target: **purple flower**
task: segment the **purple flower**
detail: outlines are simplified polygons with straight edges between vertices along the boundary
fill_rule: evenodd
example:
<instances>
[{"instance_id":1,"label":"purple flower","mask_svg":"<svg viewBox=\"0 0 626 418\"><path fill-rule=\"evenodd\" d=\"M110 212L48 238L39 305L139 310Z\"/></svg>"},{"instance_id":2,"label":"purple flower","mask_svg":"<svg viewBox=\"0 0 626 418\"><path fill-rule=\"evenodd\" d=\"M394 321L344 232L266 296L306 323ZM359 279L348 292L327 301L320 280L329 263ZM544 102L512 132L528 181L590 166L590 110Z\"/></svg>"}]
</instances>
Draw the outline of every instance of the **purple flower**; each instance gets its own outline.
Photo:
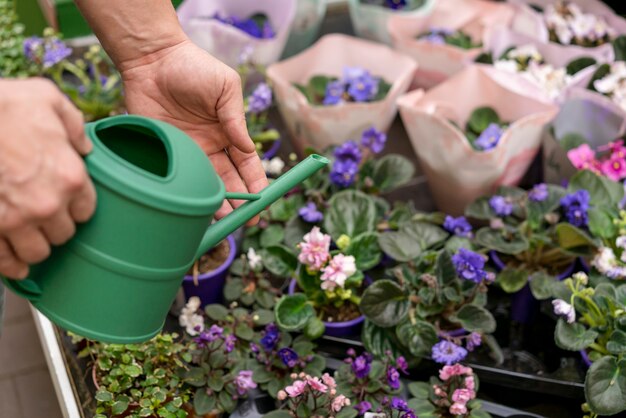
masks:
<instances>
[{"instance_id":1,"label":"purple flower","mask_svg":"<svg viewBox=\"0 0 626 418\"><path fill-rule=\"evenodd\" d=\"M462 360L467 356L467 350L447 340L443 340L436 344L432 348L432 357L434 361L448 365L460 362Z\"/></svg>"},{"instance_id":2,"label":"purple flower","mask_svg":"<svg viewBox=\"0 0 626 418\"><path fill-rule=\"evenodd\" d=\"M334 155L337 159L344 160L352 160L357 163L361 162L362 154L358 144L354 141L348 141L334 149Z\"/></svg>"},{"instance_id":3,"label":"purple flower","mask_svg":"<svg viewBox=\"0 0 626 418\"><path fill-rule=\"evenodd\" d=\"M233 335L227 335L224 339L224 348L227 353L229 353L233 351L235 347L235 344L237 340L235 336Z\"/></svg>"},{"instance_id":4,"label":"purple flower","mask_svg":"<svg viewBox=\"0 0 626 418\"><path fill-rule=\"evenodd\" d=\"M366 102L372 100L376 95L378 93L379 79L371 76L368 72L362 76L357 78L356 78L349 83L347 91L352 98L355 102Z\"/></svg>"},{"instance_id":5,"label":"purple flower","mask_svg":"<svg viewBox=\"0 0 626 418\"><path fill-rule=\"evenodd\" d=\"M393 367L389 366L387 369L387 381L391 389L395 390L399 389L400 385L400 376L398 370Z\"/></svg>"},{"instance_id":6,"label":"purple flower","mask_svg":"<svg viewBox=\"0 0 626 418\"><path fill-rule=\"evenodd\" d=\"M372 359L369 355L364 354L355 358L351 365L353 373L358 379L362 379L368 376L371 367L371 363Z\"/></svg>"},{"instance_id":7,"label":"purple flower","mask_svg":"<svg viewBox=\"0 0 626 418\"><path fill-rule=\"evenodd\" d=\"M543 183L535 185L528 193L529 200L533 201L534 202L541 202L547 199L549 193L547 185L544 183Z\"/></svg>"},{"instance_id":8,"label":"purple flower","mask_svg":"<svg viewBox=\"0 0 626 418\"><path fill-rule=\"evenodd\" d=\"M439 45L443 45L447 42L446 41L445 37L438 33L429 33L429 34L423 37L422 39L427 42L432 44Z\"/></svg>"},{"instance_id":9,"label":"purple flower","mask_svg":"<svg viewBox=\"0 0 626 418\"><path fill-rule=\"evenodd\" d=\"M479 283L483 280L488 278L488 274L484 269L485 263L485 259L482 255L461 247L458 252L451 257L458 276L463 279Z\"/></svg>"},{"instance_id":10,"label":"purple flower","mask_svg":"<svg viewBox=\"0 0 626 418\"><path fill-rule=\"evenodd\" d=\"M409 410L409 409L408 405L406 401L402 399L397 397L393 397L390 405L392 409L405 412Z\"/></svg>"},{"instance_id":11,"label":"purple flower","mask_svg":"<svg viewBox=\"0 0 626 418\"><path fill-rule=\"evenodd\" d=\"M38 60L38 54L42 47L44 42L43 38L34 36L24 39L23 44L23 52L27 59L34 62Z\"/></svg>"},{"instance_id":12,"label":"purple flower","mask_svg":"<svg viewBox=\"0 0 626 418\"><path fill-rule=\"evenodd\" d=\"M562 198L560 202L565 211L565 215L569 223L577 227L583 227L587 225L588 221L588 215L587 211L589 208L590 196L587 190L582 189L570 194L569 194Z\"/></svg>"},{"instance_id":13,"label":"purple flower","mask_svg":"<svg viewBox=\"0 0 626 418\"><path fill-rule=\"evenodd\" d=\"M373 153L377 154L381 152L384 148L387 139L387 135L383 132L377 131L374 126L362 132L361 142L362 146L370 149Z\"/></svg>"},{"instance_id":14,"label":"purple flower","mask_svg":"<svg viewBox=\"0 0 626 418\"><path fill-rule=\"evenodd\" d=\"M259 353L260 350L258 345L252 342L251 342L249 346L251 351L254 353Z\"/></svg>"},{"instance_id":15,"label":"purple flower","mask_svg":"<svg viewBox=\"0 0 626 418\"><path fill-rule=\"evenodd\" d=\"M490 197L489 204L491 208L497 216L507 216L511 214L513 210L513 204L506 198L502 196L497 195Z\"/></svg>"},{"instance_id":16,"label":"purple flower","mask_svg":"<svg viewBox=\"0 0 626 418\"><path fill-rule=\"evenodd\" d=\"M297 353L290 348L286 347L281 349L277 353L283 363L290 368L292 368L296 366L299 358Z\"/></svg>"},{"instance_id":17,"label":"purple flower","mask_svg":"<svg viewBox=\"0 0 626 418\"><path fill-rule=\"evenodd\" d=\"M72 54L72 48L67 47L65 43L58 39L54 39L45 43L45 50L43 56L43 64L44 68L48 68L53 66L57 64Z\"/></svg>"},{"instance_id":18,"label":"purple flower","mask_svg":"<svg viewBox=\"0 0 626 418\"><path fill-rule=\"evenodd\" d=\"M202 331L194 340L199 348L205 348L211 343L223 337L223 328L220 327L214 324L210 328L209 330Z\"/></svg>"},{"instance_id":19,"label":"purple flower","mask_svg":"<svg viewBox=\"0 0 626 418\"><path fill-rule=\"evenodd\" d=\"M361 67L344 67L343 72L343 76L342 80L347 84L349 84L358 79L365 76L369 76L369 72L365 69Z\"/></svg>"},{"instance_id":20,"label":"purple flower","mask_svg":"<svg viewBox=\"0 0 626 418\"><path fill-rule=\"evenodd\" d=\"M298 213L303 220L309 223L317 223L322 221L324 217L323 213L318 210L314 202L310 202L306 204L306 205L299 209Z\"/></svg>"},{"instance_id":21,"label":"purple flower","mask_svg":"<svg viewBox=\"0 0 626 418\"><path fill-rule=\"evenodd\" d=\"M359 403L353 407L358 411L359 415L365 415L365 413L370 411L372 407L371 403L367 401L363 401Z\"/></svg>"},{"instance_id":22,"label":"purple flower","mask_svg":"<svg viewBox=\"0 0 626 418\"><path fill-rule=\"evenodd\" d=\"M397 358L396 363L396 367L405 374L408 374L408 364L404 357L402 356L401 356Z\"/></svg>"},{"instance_id":23,"label":"purple flower","mask_svg":"<svg viewBox=\"0 0 626 418\"><path fill-rule=\"evenodd\" d=\"M410 411L407 411L402 415L398 418L418 418L414 411L412 410L408 410Z\"/></svg>"},{"instance_id":24,"label":"purple flower","mask_svg":"<svg viewBox=\"0 0 626 418\"><path fill-rule=\"evenodd\" d=\"M457 218L447 215L444 222L443 226L445 230L457 236L469 238L472 234L472 227L466 219L465 217L461 216Z\"/></svg>"},{"instance_id":25,"label":"purple flower","mask_svg":"<svg viewBox=\"0 0 626 418\"><path fill-rule=\"evenodd\" d=\"M471 332L466 341L466 347L468 351L472 351L477 347L481 345L482 341L482 337L479 333L473 332Z\"/></svg>"},{"instance_id":26,"label":"purple flower","mask_svg":"<svg viewBox=\"0 0 626 418\"><path fill-rule=\"evenodd\" d=\"M487 127L479 136L474 143L476 147L480 150L485 151L492 149L497 146L503 133L502 128L496 123L490 123Z\"/></svg>"},{"instance_id":27,"label":"purple flower","mask_svg":"<svg viewBox=\"0 0 626 418\"><path fill-rule=\"evenodd\" d=\"M267 325L265 329L264 334L260 341L261 345L266 352L272 351L280 339L280 333L278 328L275 324L271 323L272 324Z\"/></svg>"},{"instance_id":28,"label":"purple flower","mask_svg":"<svg viewBox=\"0 0 626 418\"><path fill-rule=\"evenodd\" d=\"M272 102L272 91L267 83L262 82L258 84L248 99L248 111L254 114L258 114L267 110L271 106Z\"/></svg>"},{"instance_id":29,"label":"purple flower","mask_svg":"<svg viewBox=\"0 0 626 418\"><path fill-rule=\"evenodd\" d=\"M329 82L326 86L326 90L325 95L323 102L324 105L335 105L339 104L343 102L343 95L345 91L345 86L341 80L337 80Z\"/></svg>"},{"instance_id":30,"label":"purple flower","mask_svg":"<svg viewBox=\"0 0 626 418\"><path fill-rule=\"evenodd\" d=\"M405 0L385 0L385 6L388 8L396 10L401 9L402 9L407 6L407 1Z\"/></svg>"},{"instance_id":31,"label":"purple flower","mask_svg":"<svg viewBox=\"0 0 626 418\"><path fill-rule=\"evenodd\" d=\"M340 187L348 187L354 183L355 177L358 172L359 168L358 163L352 160L336 160L333 165L330 175L331 181L336 185Z\"/></svg>"},{"instance_id":32,"label":"purple flower","mask_svg":"<svg viewBox=\"0 0 626 418\"><path fill-rule=\"evenodd\" d=\"M235 386L236 384L238 394L241 396L245 395L248 390L256 388L257 384L253 381L252 376L253 376L253 372L249 370L241 370L237 375L234 380Z\"/></svg>"},{"instance_id":33,"label":"purple flower","mask_svg":"<svg viewBox=\"0 0 626 418\"><path fill-rule=\"evenodd\" d=\"M261 28L254 19L241 19L236 16L227 16L222 17L218 12L212 17L218 21L225 24L230 25L240 30L257 39L266 39L275 37L275 33L269 22L270 21L265 21L262 28Z\"/></svg>"}]
</instances>

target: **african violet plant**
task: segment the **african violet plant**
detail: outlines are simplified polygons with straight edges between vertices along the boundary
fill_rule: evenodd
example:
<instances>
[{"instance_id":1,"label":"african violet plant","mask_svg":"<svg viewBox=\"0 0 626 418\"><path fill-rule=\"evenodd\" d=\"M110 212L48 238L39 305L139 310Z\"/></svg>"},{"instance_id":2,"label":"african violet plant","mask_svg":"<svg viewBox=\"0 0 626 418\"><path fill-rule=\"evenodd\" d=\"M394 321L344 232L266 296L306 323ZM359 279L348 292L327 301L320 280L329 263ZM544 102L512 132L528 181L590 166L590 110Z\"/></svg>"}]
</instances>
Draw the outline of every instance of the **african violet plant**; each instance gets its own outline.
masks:
<instances>
[{"instance_id":1,"label":"african violet plant","mask_svg":"<svg viewBox=\"0 0 626 418\"><path fill-rule=\"evenodd\" d=\"M626 111L626 62L622 61L617 61L612 63L600 65L595 72L587 88L597 92L611 99L617 106Z\"/></svg>"},{"instance_id":2,"label":"african violet plant","mask_svg":"<svg viewBox=\"0 0 626 418\"><path fill-rule=\"evenodd\" d=\"M617 35L616 31L608 24L604 18L590 13L584 13L580 6L572 2L559 0L553 4L549 4L543 10L535 6L536 10L542 11L544 21L549 33L550 41L565 45L576 45L586 47L596 47L612 41Z\"/></svg>"},{"instance_id":3,"label":"african violet plant","mask_svg":"<svg viewBox=\"0 0 626 418\"><path fill-rule=\"evenodd\" d=\"M594 287L589 285L589 279L585 273L578 273L565 280L555 289L554 297L560 298L553 301L554 311L559 317L555 332L555 342L561 348L574 351L583 351L592 363L587 372L585 382L585 395L587 404L582 407L588 414L584 417L610 416L626 410L626 335L626 285L620 285L607 281L598 284Z\"/></svg>"},{"instance_id":4,"label":"african violet plant","mask_svg":"<svg viewBox=\"0 0 626 418\"><path fill-rule=\"evenodd\" d=\"M605 176L611 180L616 181L623 180L626 176L626 149L623 140L617 140L609 143L594 150L580 137L576 134L568 134L565 139L566 144L573 144L573 141L577 141L581 144L567 151L568 159L577 170L589 170L596 174Z\"/></svg>"},{"instance_id":5,"label":"african violet plant","mask_svg":"<svg viewBox=\"0 0 626 418\"><path fill-rule=\"evenodd\" d=\"M306 85L294 83L295 87L302 92L309 102L314 105L333 106L348 103L363 103L383 100L391 88L391 84L386 81L381 77L372 75L367 69L360 67L346 67L343 71L342 77L338 78L333 76L319 75L312 76Z\"/></svg>"},{"instance_id":6,"label":"african violet plant","mask_svg":"<svg viewBox=\"0 0 626 418\"><path fill-rule=\"evenodd\" d=\"M466 215L478 219L490 221L490 226L482 228L476 233L475 243L491 251L492 258L500 259L503 270L498 274L497 283L507 292L517 292L530 282L530 288L536 299L547 299L556 276L564 272L580 256L586 257L594 254L600 242L599 238L610 237L616 233L612 219L618 216L618 205L624 194L622 186L586 170L577 173L573 176L567 189L554 185L539 184L527 192L517 188L501 187L494 196L480 198L466 209Z\"/></svg>"},{"instance_id":7,"label":"african violet plant","mask_svg":"<svg viewBox=\"0 0 626 418\"><path fill-rule=\"evenodd\" d=\"M245 98L244 103L246 114L246 119L248 131L250 136L257 148L257 152L263 157L263 151L267 149L269 145L280 139L280 135L278 131L270 126L268 115L273 99L272 90L266 82L260 82L255 87L251 93Z\"/></svg>"},{"instance_id":8,"label":"african violet plant","mask_svg":"<svg viewBox=\"0 0 626 418\"><path fill-rule=\"evenodd\" d=\"M449 45L464 49L478 48L482 46L481 42L475 43L472 38L461 30L452 30L444 28L432 28L427 32L419 35L418 38L426 42L437 45Z\"/></svg>"},{"instance_id":9,"label":"african violet plant","mask_svg":"<svg viewBox=\"0 0 626 418\"><path fill-rule=\"evenodd\" d=\"M508 123L501 120L497 112L492 107L481 107L474 110L471 114L467 122L464 133L473 148L479 151L487 151L495 148L498 144L504 132L508 125Z\"/></svg>"}]
</instances>

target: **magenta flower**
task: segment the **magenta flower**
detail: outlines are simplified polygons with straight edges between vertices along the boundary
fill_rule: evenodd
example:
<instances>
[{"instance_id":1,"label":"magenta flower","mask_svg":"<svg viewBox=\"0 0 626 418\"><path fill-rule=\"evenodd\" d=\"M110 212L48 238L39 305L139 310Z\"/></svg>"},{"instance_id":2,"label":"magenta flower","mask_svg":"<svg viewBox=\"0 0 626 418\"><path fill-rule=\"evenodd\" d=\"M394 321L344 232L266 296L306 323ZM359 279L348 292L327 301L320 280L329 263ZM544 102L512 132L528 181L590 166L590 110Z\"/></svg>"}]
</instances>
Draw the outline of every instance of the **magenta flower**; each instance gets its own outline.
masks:
<instances>
[{"instance_id":1,"label":"magenta flower","mask_svg":"<svg viewBox=\"0 0 626 418\"><path fill-rule=\"evenodd\" d=\"M387 380L388 384L391 389L395 390L399 389L400 385L400 376L398 370L393 367L388 367L387 370Z\"/></svg>"},{"instance_id":2,"label":"magenta flower","mask_svg":"<svg viewBox=\"0 0 626 418\"><path fill-rule=\"evenodd\" d=\"M252 380L253 372L249 370L241 370L235 378L234 382L237 388L237 393L241 396L245 395L248 390L256 388L257 384Z\"/></svg>"},{"instance_id":3,"label":"magenta flower","mask_svg":"<svg viewBox=\"0 0 626 418\"><path fill-rule=\"evenodd\" d=\"M600 168L603 175L614 181L620 181L626 177L626 160L614 154L607 160L603 161Z\"/></svg>"},{"instance_id":4,"label":"magenta flower","mask_svg":"<svg viewBox=\"0 0 626 418\"><path fill-rule=\"evenodd\" d=\"M359 415L365 415L365 413L370 411L372 407L371 403L367 401L363 401L353 407L358 411Z\"/></svg>"},{"instance_id":5,"label":"magenta flower","mask_svg":"<svg viewBox=\"0 0 626 418\"><path fill-rule=\"evenodd\" d=\"M600 163L596 159L595 153L588 144L583 144L578 147L568 151L567 154L568 158L574 167L580 170L587 169L598 173Z\"/></svg>"},{"instance_id":6,"label":"magenta flower","mask_svg":"<svg viewBox=\"0 0 626 418\"><path fill-rule=\"evenodd\" d=\"M322 269L322 274L321 278L322 282L321 288L325 290L333 290L337 287L343 288L347 279L351 276L356 273L356 265L354 256L346 256L342 254L338 254L333 257L328 265Z\"/></svg>"},{"instance_id":7,"label":"magenta flower","mask_svg":"<svg viewBox=\"0 0 626 418\"><path fill-rule=\"evenodd\" d=\"M331 237L321 232L319 227L312 227L312 230L304 236L304 241L299 244L300 252L298 259L301 263L307 266L310 271L317 271L321 270L328 260L330 256L329 250L330 248Z\"/></svg>"}]
</instances>

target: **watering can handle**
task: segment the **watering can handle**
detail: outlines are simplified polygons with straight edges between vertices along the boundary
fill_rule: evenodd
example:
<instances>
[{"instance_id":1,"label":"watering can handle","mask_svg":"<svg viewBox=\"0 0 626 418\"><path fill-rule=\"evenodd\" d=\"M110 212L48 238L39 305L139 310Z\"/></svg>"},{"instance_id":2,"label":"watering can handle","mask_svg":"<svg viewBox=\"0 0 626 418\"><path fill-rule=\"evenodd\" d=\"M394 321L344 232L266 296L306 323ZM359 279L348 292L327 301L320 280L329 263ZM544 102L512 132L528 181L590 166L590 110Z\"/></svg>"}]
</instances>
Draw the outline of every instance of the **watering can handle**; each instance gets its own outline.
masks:
<instances>
[{"instance_id":1,"label":"watering can handle","mask_svg":"<svg viewBox=\"0 0 626 418\"><path fill-rule=\"evenodd\" d=\"M299 184L329 163L329 159L316 154L311 155L274 181L257 195L253 195L234 193L227 193L225 198L249 200L221 220L211 225L207 230L196 254L196 259L201 257L205 253L216 245L234 231L245 224L249 220L258 214L271 204L283 196Z\"/></svg>"},{"instance_id":2,"label":"watering can handle","mask_svg":"<svg viewBox=\"0 0 626 418\"><path fill-rule=\"evenodd\" d=\"M39 285L34 281L30 279L20 280L14 280L3 278L4 284L12 291L19 296L33 302L39 300L42 294L42 291Z\"/></svg>"}]
</instances>

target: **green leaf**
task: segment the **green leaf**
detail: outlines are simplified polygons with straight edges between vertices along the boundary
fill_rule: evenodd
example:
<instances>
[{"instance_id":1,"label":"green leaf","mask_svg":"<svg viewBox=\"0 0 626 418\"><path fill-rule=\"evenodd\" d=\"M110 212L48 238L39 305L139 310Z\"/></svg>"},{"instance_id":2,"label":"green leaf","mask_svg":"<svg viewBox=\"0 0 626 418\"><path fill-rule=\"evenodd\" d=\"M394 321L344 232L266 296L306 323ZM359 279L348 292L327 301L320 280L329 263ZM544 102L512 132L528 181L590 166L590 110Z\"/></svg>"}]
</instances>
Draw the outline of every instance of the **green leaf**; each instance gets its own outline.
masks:
<instances>
[{"instance_id":1,"label":"green leaf","mask_svg":"<svg viewBox=\"0 0 626 418\"><path fill-rule=\"evenodd\" d=\"M626 354L626 332L619 330L615 330L611 335L609 340L606 345L607 350L612 354L617 355L621 355Z\"/></svg>"},{"instance_id":2,"label":"green leaf","mask_svg":"<svg viewBox=\"0 0 626 418\"><path fill-rule=\"evenodd\" d=\"M479 245L491 250L492 250L505 254L519 254L529 249L529 242L522 236L518 230L515 230L512 237L505 236L503 231L485 227L477 231L475 238L475 242Z\"/></svg>"},{"instance_id":3,"label":"green leaf","mask_svg":"<svg viewBox=\"0 0 626 418\"><path fill-rule=\"evenodd\" d=\"M102 388L97 391L95 396L96 400L100 401L101 402L109 402L113 400L113 396L110 392L105 389L102 389Z\"/></svg>"},{"instance_id":4,"label":"green leaf","mask_svg":"<svg viewBox=\"0 0 626 418\"><path fill-rule=\"evenodd\" d=\"M396 334L403 346L407 347L411 354L417 357L422 357L430 354L433 345L434 345L438 342L438 338L436 330L433 325L425 321L416 320L414 324L410 321L405 321L396 327Z\"/></svg>"},{"instance_id":5,"label":"green leaf","mask_svg":"<svg viewBox=\"0 0 626 418\"><path fill-rule=\"evenodd\" d=\"M260 238L260 244L263 248L267 247L281 244L284 238L284 229L282 225L270 225L262 231Z\"/></svg>"},{"instance_id":6,"label":"green leaf","mask_svg":"<svg viewBox=\"0 0 626 418\"><path fill-rule=\"evenodd\" d=\"M215 392L217 392L221 391L224 387L224 378L223 373L217 373L217 372L210 375L207 381L208 386Z\"/></svg>"},{"instance_id":7,"label":"green leaf","mask_svg":"<svg viewBox=\"0 0 626 418\"><path fill-rule=\"evenodd\" d=\"M410 382L407 387L410 394L414 397L420 399L428 399L431 387L428 383L424 382Z\"/></svg>"},{"instance_id":8,"label":"green leaf","mask_svg":"<svg viewBox=\"0 0 626 418\"><path fill-rule=\"evenodd\" d=\"M559 143L561 147L564 151L568 151L587 143L586 138L582 135L578 133L572 132L568 132L570 133L565 134L559 139Z\"/></svg>"},{"instance_id":9,"label":"green leaf","mask_svg":"<svg viewBox=\"0 0 626 418\"><path fill-rule=\"evenodd\" d=\"M599 207L593 207L588 210L588 226L592 235L597 237L609 239L617 234L617 228L613 221L613 216L605 210Z\"/></svg>"},{"instance_id":10,"label":"green leaf","mask_svg":"<svg viewBox=\"0 0 626 418\"><path fill-rule=\"evenodd\" d=\"M496 323L492 314L484 308L474 305L464 305L458 310L456 314L450 316L450 320L454 322L458 322L464 329L470 332L480 332L491 333L495 331L496 327Z\"/></svg>"},{"instance_id":11,"label":"green leaf","mask_svg":"<svg viewBox=\"0 0 626 418\"><path fill-rule=\"evenodd\" d=\"M580 351L590 346L598 336L598 332L591 330L587 330L582 324L576 323L569 324L561 318L559 318L555 331L555 342L557 346L563 349L573 351Z\"/></svg>"},{"instance_id":12,"label":"green leaf","mask_svg":"<svg viewBox=\"0 0 626 418\"><path fill-rule=\"evenodd\" d=\"M197 387L203 387L206 383L206 378L204 370L200 367L192 367L185 372L183 377L183 381L188 384Z\"/></svg>"},{"instance_id":13,"label":"green leaf","mask_svg":"<svg viewBox=\"0 0 626 418\"><path fill-rule=\"evenodd\" d=\"M266 309L259 309L253 312L253 316L255 325L260 326L264 326L274 322L275 318L274 311Z\"/></svg>"},{"instance_id":14,"label":"green leaf","mask_svg":"<svg viewBox=\"0 0 626 418\"><path fill-rule=\"evenodd\" d=\"M349 247L344 252L344 254L354 256L357 269L363 271L368 270L378 265L382 257L382 254L378 242L378 234L375 232L368 232L362 234L351 240Z\"/></svg>"},{"instance_id":15,"label":"green leaf","mask_svg":"<svg viewBox=\"0 0 626 418\"><path fill-rule=\"evenodd\" d=\"M279 199L271 205L269 209L270 217L272 220L280 222L286 222L290 220L293 216L297 216L297 212L300 207L304 205L304 199L302 195L298 194L295 194L287 198Z\"/></svg>"},{"instance_id":16,"label":"green leaf","mask_svg":"<svg viewBox=\"0 0 626 418\"><path fill-rule=\"evenodd\" d=\"M548 191L548 196L545 200L538 202L529 200L527 205L528 209L528 214L527 219L532 228L536 230L541 227L547 214L558 209L560 205L560 201L566 194L566 190L560 186L552 185L547 185Z\"/></svg>"},{"instance_id":17,"label":"green leaf","mask_svg":"<svg viewBox=\"0 0 626 418\"><path fill-rule=\"evenodd\" d=\"M418 257L424 250L429 249L443 243L449 235L448 233L441 228L428 222L416 221L403 224L399 231L386 232L379 235L379 244L385 253L397 261L410 261Z\"/></svg>"},{"instance_id":18,"label":"green leaf","mask_svg":"<svg viewBox=\"0 0 626 418\"><path fill-rule=\"evenodd\" d=\"M598 66L587 86L587 89L594 91L597 91L594 85L595 81L603 78L609 74L610 74L611 70L611 66L608 64L603 64L599 66Z\"/></svg>"},{"instance_id":19,"label":"green leaf","mask_svg":"<svg viewBox=\"0 0 626 418\"><path fill-rule=\"evenodd\" d=\"M283 329L287 331L297 331L302 329L306 325L310 318L315 316L315 310L308 301L306 295L298 293L292 295L284 296L279 300L275 307L276 323Z\"/></svg>"},{"instance_id":20,"label":"green leaf","mask_svg":"<svg viewBox=\"0 0 626 418\"><path fill-rule=\"evenodd\" d=\"M276 410L268 413L262 416L264 417L261 418L292 418L291 414L288 412L284 410Z\"/></svg>"},{"instance_id":21,"label":"green leaf","mask_svg":"<svg viewBox=\"0 0 626 418\"><path fill-rule=\"evenodd\" d=\"M206 388L200 388L196 390L193 401L195 413L202 416L211 412L215 409L216 405L216 397L207 395Z\"/></svg>"},{"instance_id":22,"label":"green leaf","mask_svg":"<svg viewBox=\"0 0 626 418\"><path fill-rule=\"evenodd\" d=\"M427 418L431 417L433 418L437 417L438 418L442 416L438 414L435 414L436 408L430 401L429 399L424 399L412 398L408 403L409 408L413 409L416 415L420 418L426 417Z\"/></svg>"},{"instance_id":23,"label":"green leaf","mask_svg":"<svg viewBox=\"0 0 626 418\"><path fill-rule=\"evenodd\" d=\"M353 418L357 417L358 413L358 411L354 408L349 406L341 409L338 413L334 415L335 417L336 418Z\"/></svg>"},{"instance_id":24,"label":"green leaf","mask_svg":"<svg viewBox=\"0 0 626 418\"><path fill-rule=\"evenodd\" d=\"M626 37L625 35L621 35L612 41L613 45L613 46L615 58L614 57L615 61L626 61Z\"/></svg>"},{"instance_id":25,"label":"green leaf","mask_svg":"<svg viewBox=\"0 0 626 418\"><path fill-rule=\"evenodd\" d=\"M235 329L235 335L239 338L248 341L252 340L254 333L252 329L247 324L243 323L239 323Z\"/></svg>"},{"instance_id":26,"label":"green leaf","mask_svg":"<svg viewBox=\"0 0 626 418\"><path fill-rule=\"evenodd\" d=\"M622 360L618 361L615 357L609 356L605 356L593 363L587 373L585 381L585 395L591 411L597 414L610 416L626 410L626 360Z\"/></svg>"},{"instance_id":27,"label":"green leaf","mask_svg":"<svg viewBox=\"0 0 626 418\"><path fill-rule=\"evenodd\" d=\"M574 250L589 247L597 247L598 243L584 231L568 223L560 223L556 225L555 230L559 246L566 250Z\"/></svg>"},{"instance_id":28,"label":"green leaf","mask_svg":"<svg viewBox=\"0 0 626 418\"><path fill-rule=\"evenodd\" d=\"M410 306L408 296L405 290L398 284L390 280L377 280L364 291L360 305L361 310L367 318L375 324L382 327L389 327L394 326L403 321L407 314Z\"/></svg>"},{"instance_id":29,"label":"green leaf","mask_svg":"<svg viewBox=\"0 0 626 418\"><path fill-rule=\"evenodd\" d=\"M224 297L227 301L231 301L238 300L242 296L243 288L243 280L234 278L231 276L227 281L224 287Z\"/></svg>"},{"instance_id":30,"label":"green leaf","mask_svg":"<svg viewBox=\"0 0 626 418\"><path fill-rule=\"evenodd\" d=\"M568 75L573 75L588 67L592 66L596 64L596 60L591 57L581 57L574 60L567 64L566 69Z\"/></svg>"},{"instance_id":31,"label":"green leaf","mask_svg":"<svg viewBox=\"0 0 626 418\"><path fill-rule=\"evenodd\" d=\"M286 247L295 250L298 244L303 241L304 235L310 231L312 227L311 224L304 222L297 214L286 223L285 228L285 237L284 239Z\"/></svg>"},{"instance_id":32,"label":"green leaf","mask_svg":"<svg viewBox=\"0 0 626 418\"><path fill-rule=\"evenodd\" d=\"M120 415L128 409L129 403L128 401L115 401L111 407L111 411L113 415Z\"/></svg>"},{"instance_id":33,"label":"green leaf","mask_svg":"<svg viewBox=\"0 0 626 418\"><path fill-rule=\"evenodd\" d=\"M590 200L592 205L601 205L609 207L613 207L617 206L624 196L624 189L621 183L611 181L607 177L600 176L588 170L577 171L571 179L568 188L569 193L583 189L588 191L590 195Z\"/></svg>"},{"instance_id":34,"label":"green leaf","mask_svg":"<svg viewBox=\"0 0 626 418\"><path fill-rule=\"evenodd\" d=\"M492 123L500 124L500 119L497 113L493 108L489 107L481 107L474 110L470 116L468 123L468 128L476 134L479 135Z\"/></svg>"},{"instance_id":35,"label":"green leaf","mask_svg":"<svg viewBox=\"0 0 626 418\"><path fill-rule=\"evenodd\" d=\"M408 159L400 155L394 154L389 154L374 161L373 171L371 177L374 182L375 187L381 192L389 192L406 184L413 176L415 172L415 167Z\"/></svg>"},{"instance_id":36,"label":"green leaf","mask_svg":"<svg viewBox=\"0 0 626 418\"><path fill-rule=\"evenodd\" d=\"M447 251L443 251L438 254L436 262L435 274L439 283L444 286L447 286L456 283L457 277L456 271L453 264L451 256Z\"/></svg>"},{"instance_id":37,"label":"green leaf","mask_svg":"<svg viewBox=\"0 0 626 418\"><path fill-rule=\"evenodd\" d=\"M480 220L489 220L495 216L489 204L490 197L481 197L476 200L467 206L465 210L465 214L468 218L472 218Z\"/></svg>"},{"instance_id":38,"label":"green leaf","mask_svg":"<svg viewBox=\"0 0 626 418\"><path fill-rule=\"evenodd\" d=\"M314 340L320 337L324 334L325 329L325 325L323 321L321 321L317 316L312 316L306 323L305 327L303 332L306 337L312 340Z\"/></svg>"},{"instance_id":39,"label":"green leaf","mask_svg":"<svg viewBox=\"0 0 626 418\"><path fill-rule=\"evenodd\" d=\"M528 283L529 277L529 272L523 269L519 269L506 267L505 269L498 273L496 277L496 281L505 292L510 293L514 293L520 290Z\"/></svg>"},{"instance_id":40,"label":"green leaf","mask_svg":"<svg viewBox=\"0 0 626 418\"><path fill-rule=\"evenodd\" d=\"M340 236L344 234L351 238L354 238L361 234L366 232L375 231L376 223L376 206L374 200L364 193L359 191L351 190L347 190L334 194L328 203L329 205L324 221L324 226L326 230L336 242Z\"/></svg>"},{"instance_id":41,"label":"green leaf","mask_svg":"<svg viewBox=\"0 0 626 418\"><path fill-rule=\"evenodd\" d=\"M276 245L265 248L262 252L263 263L266 269L273 274L280 277L291 277L294 273L298 264L296 255L286 247L281 245Z\"/></svg>"},{"instance_id":42,"label":"green leaf","mask_svg":"<svg viewBox=\"0 0 626 418\"><path fill-rule=\"evenodd\" d=\"M364 323L361 335L362 341L366 350L376 357L383 358L389 350L391 352L393 357L396 358L401 355L403 355L396 337L394 328L386 328L378 327L367 319Z\"/></svg>"},{"instance_id":43,"label":"green leaf","mask_svg":"<svg viewBox=\"0 0 626 418\"><path fill-rule=\"evenodd\" d=\"M537 300L543 300L547 299L551 297L553 293L553 285L555 282L555 278L552 276L542 272L534 272L530 277L530 288L533 295Z\"/></svg>"},{"instance_id":44,"label":"green leaf","mask_svg":"<svg viewBox=\"0 0 626 418\"><path fill-rule=\"evenodd\" d=\"M223 321L227 319L229 313L227 308L220 304L210 304L205 307L205 312L209 318L215 321Z\"/></svg>"}]
</instances>

